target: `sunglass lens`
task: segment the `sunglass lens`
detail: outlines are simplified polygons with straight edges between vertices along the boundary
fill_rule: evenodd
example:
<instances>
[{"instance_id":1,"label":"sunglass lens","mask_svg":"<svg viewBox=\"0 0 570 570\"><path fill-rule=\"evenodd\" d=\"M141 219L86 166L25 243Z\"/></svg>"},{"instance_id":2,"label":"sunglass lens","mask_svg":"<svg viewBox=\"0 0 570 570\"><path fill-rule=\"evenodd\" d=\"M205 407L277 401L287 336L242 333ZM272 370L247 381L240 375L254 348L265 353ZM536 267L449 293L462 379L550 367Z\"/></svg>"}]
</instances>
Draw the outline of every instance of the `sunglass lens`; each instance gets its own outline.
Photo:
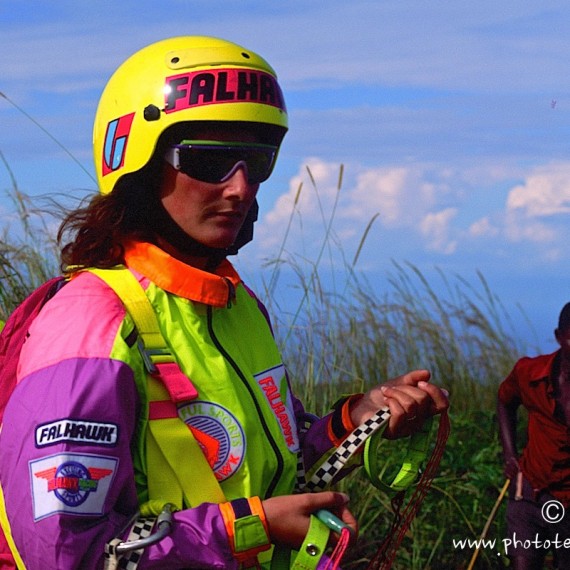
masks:
<instances>
[{"instance_id":1,"label":"sunglass lens","mask_svg":"<svg viewBox=\"0 0 570 570\"><path fill-rule=\"evenodd\" d=\"M220 182L233 168L240 161L247 163L248 179L249 183L256 184L265 181L271 173L277 151L271 147L263 148L236 148L192 145L179 147L179 159L181 171L193 178L210 183Z\"/></svg>"}]
</instances>

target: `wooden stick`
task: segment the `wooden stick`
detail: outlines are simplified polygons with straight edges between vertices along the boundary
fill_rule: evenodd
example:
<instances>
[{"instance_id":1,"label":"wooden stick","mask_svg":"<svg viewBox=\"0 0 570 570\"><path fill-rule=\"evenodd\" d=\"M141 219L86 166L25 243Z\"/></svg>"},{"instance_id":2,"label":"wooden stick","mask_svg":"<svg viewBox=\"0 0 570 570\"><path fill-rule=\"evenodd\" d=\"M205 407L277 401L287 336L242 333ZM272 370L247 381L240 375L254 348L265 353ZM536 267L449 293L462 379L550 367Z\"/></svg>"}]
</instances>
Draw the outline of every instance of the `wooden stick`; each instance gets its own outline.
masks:
<instances>
[{"instance_id":1,"label":"wooden stick","mask_svg":"<svg viewBox=\"0 0 570 570\"><path fill-rule=\"evenodd\" d=\"M467 570L472 570L478 555L481 548L481 542L486 536L491 524L506 493L510 483L510 479L507 479L504 484L502 488L498 498L493 507L484 527L479 539L479 545L474 552L468 567Z\"/></svg>"},{"instance_id":2,"label":"wooden stick","mask_svg":"<svg viewBox=\"0 0 570 570\"><path fill-rule=\"evenodd\" d=\"M520 470L517 474L516 487L515 500L519 501L523 499L522 486L523 488L523 474Z\"/></svg>"}]
</instances>

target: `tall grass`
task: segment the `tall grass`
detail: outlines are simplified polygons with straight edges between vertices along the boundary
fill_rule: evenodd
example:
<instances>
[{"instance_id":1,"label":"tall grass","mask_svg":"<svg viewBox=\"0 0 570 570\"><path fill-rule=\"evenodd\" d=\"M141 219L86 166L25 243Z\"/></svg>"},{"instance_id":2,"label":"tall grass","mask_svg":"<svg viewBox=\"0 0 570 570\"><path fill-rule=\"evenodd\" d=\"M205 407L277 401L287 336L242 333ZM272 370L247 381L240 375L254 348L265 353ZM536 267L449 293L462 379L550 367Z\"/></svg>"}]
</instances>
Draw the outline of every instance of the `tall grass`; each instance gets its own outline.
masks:
<instances>
[{"instance_id":1,"label":"tall grass","mask_svg":"<svg viewBox=\"0 0 570 570\"><path fill-rule=\"evenodd\" d=\"M50 277L58 273L57 250L54 237L54 222L61 214L62 210L51 197L37 198L33 200L19 189L12 171L1 152L0 158L10 176L11 187L5 194L11 207L6 208L0 230L0 320L4 320L21 300L34 289ZM1 201L6 205L6 200Z\"/></svg>"},{"instance_id":2,"label":"tall grass","mask_svg":"<svg viewBox=\"0 0 570 570\"><path fill-rule=\"evenodd\" d=\"M333 234L336 201L330 218L323 221L323 238L321 244L311 244L315 255L311 260L288 251L283 242L277 257L268 262L269 275L264 282L267 302L296 392L309 410L323 415L342 393L363 392L375 385L412 369L425 368L431 370L433 381L451 391L452 432L437 476L418 516L400 549L394 569L439 569L466 568L473 550L453 547L453 539L477 538L496 499L503 482L495 411L497 386L527 347L513 332L510 316L481 273L472 276L452 275L436 270L437 279L430 280L412 263L394 261L383 287L368 282L356 265L376 215L370 218L351 264ZM352 568L365 568L389 529L393 519L390 497L363 483L362 473L353 473L338 486L350 494L352 507L360 522L361 538L345 566ZM280 281L286 273L294 277L299 299L298 305L287 313L272 299ZM498 568L505 557L482 550L475 568ZM324 279L323 258L336 260L337 271L345 272L331 284ZM500 540L504 531L504 513L500 511L488 535ZM319 191L311 176L309 189L300 186L284 240L290 234L300 193L304 191ZM390 444L400 455L403 442ZM342 169L336 193L341 192ZM345 264L338 270L338 260Z\"/></svg>"},{"instance_id":3,"label":"tall grass","mask_svg":"<svg viewBox=\"0 0 570 570\"><path fill-rule=\"evenodd\" d=\"M371 217L352 262L343 261L344 276L332 285L323 278L322 259L347 260L334 235L334 210L328 219L323 216L323 239L312 260L287 253L285 236L279 252L262 273L261 286L297 393L309 411L324 415L341 393L362 392L387 379L416 368L428 368L435 382L450 390L452 430L440 470L418 516L402 544L394 567L405 569L440 569L465 568L473 551L453 548L452 539L477 538L502 484L499 448L494 410L497 385L525 348L510 331L509 316L481 273L471 276L448 275L437 270L437 280L429 280L414 264L395 260L381 291L357 271L357 262L375 218ZM50 213L44 215L14 184L11 193L16 215L4 225L0 250L0 319L7 315L24 294L58 270ZM361 523L361 538L347 559L346 568L364 569L388 530L393 519L390 498L366 483L356 471L338 485L350 494L352 508ZM299 303L290 311L283 312L272 296L285 274L295 277ZM498 568L501 559L496 552L482 552L476 568ZM500 512L489 534L499 538L504 529ZM405 442L394 442L385 448L399 449ZM311 188L298 190L319 192L313 179ZM342 168L337 191L342 192Z\"/></svg>"},{"instance_id":4,"label":"tall grass","mask_svg":"<svg viewBox=\"0 0 570 570\"><path fill-rule=\"evenodd\" d=\"M375 294L370 285L355 278L345 298L327 295L320 287L307 292L309 313L301 326L297 326L283 349L297 392L308 408L322 414L327 412L340 393L362 392L381 382L412 369L425 368L431 370L433 381L450 390L452 431L438 476L419 514L399 552L397 569L461 568L472 552L453 549L451 539L477 538L502 484L500 455L494 411L498 382L506 375L521 351L515 339L508 336L503 325L502 308L488 290L481 275L479 289L467 285L462 278L446 283L450 285L442 299L414 266L394 263L394 270L388 281L391 288L382 295ZM339 487L352 497L352 505L362 527L360 546L350 554L353 568L364 568L390 526L393 516L389 497L364 484L359 474L346 479ZM483 552L477 567L494 567L499 562ZM502 536L502 520L499 516L493 528L496 536Z\"/></svg>"},{"instance_id":5,"label":"tall grass","mask_svg":"<svg viewBox=\"0 0 570 570\"><path fill-rule=\"evenodd\" d=\"M438 279L429 280L416 265L406 262L392 261L392 268L382 285L369 283L364 274L359 273L356 264L377 213L369 221L351 264L333 232L336 201L329 219L323 219L323 236L321 244L313 244L314 260L288 253L284 243L291 230L291 221L295 213L295 204L287 231L277 257L268 262L269 276L261 284L287 364L305 401L321 413L337 396L339 387L352 391L363 390L411 369L428 368L435 381L452 392L454 409L460 410L494 408L494 389L516 358L528 348L513 332L509 315L502 303L492 292L483 274L479 272L472 276L447 275L439 269L434 270ZM286 272L294 277L299 303L286 313L274 300L273 293L279 287L279 280ZM336 277L333 283L325 281L324 257L334 259ZM312 188L299 188L296 202L302 191L319 192L311 175ZM341 191L342 169L337 190L337 199Z\"/></svg>"}]
</instances>

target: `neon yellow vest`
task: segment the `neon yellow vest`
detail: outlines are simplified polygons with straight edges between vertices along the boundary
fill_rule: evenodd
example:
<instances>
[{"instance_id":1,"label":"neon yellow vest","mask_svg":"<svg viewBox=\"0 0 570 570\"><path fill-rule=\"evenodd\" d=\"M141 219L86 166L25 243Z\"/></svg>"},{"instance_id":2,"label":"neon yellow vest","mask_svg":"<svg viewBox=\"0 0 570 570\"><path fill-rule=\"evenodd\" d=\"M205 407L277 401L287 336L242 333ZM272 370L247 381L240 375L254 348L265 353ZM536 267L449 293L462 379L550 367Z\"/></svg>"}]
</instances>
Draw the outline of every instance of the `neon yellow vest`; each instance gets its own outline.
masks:
<instances>
[{"instance_id":1,"label":"neon yellow vest","mask_svg":"<svg viewBox=\"0 0 570 570\"><path fill-rule=\"evenodd\" d=\"M268 324L255 299L240 284L231 308L217 308L190 301L165 292L150 282L146 292L159 321L159 325L171 353L181 369L198 391L197 399L178 404L178 417L192 429L184 432L196 438L204 451L228 500L244 496L267 496L292 493L294 486L297 460L298 440L291 399L281 359ZM150 499L148 489L156 474L165 490L165 498L180 507L194 505L174 499L179 495L169 490L169 474L165 472L164 461L155 466L149 464L142 434L148 432L147 417L144 413L139 431L139 443L134 454L140 503L145 504ZM147 386L147 377L139 362L131 362L144 408L148 410L149 389L157 394L156 399L167 399L153 381ZM178 477L183 470L178 468L173 470Z\"/></svg>"}]
</instances>

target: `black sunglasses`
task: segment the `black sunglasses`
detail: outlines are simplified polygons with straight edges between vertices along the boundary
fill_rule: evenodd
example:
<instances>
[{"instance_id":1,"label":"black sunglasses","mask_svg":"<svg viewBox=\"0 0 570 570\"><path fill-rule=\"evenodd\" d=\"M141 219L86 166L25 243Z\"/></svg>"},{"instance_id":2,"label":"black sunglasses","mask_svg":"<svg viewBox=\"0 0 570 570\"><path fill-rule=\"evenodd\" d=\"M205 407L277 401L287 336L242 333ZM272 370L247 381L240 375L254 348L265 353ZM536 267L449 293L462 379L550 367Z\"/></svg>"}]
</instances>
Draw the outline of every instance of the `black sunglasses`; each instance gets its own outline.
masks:
<instances>
[{"instance_id":1,"label":"black sunglasses","mask_svg":"<svg viewBox=\"0 0 570 570\"><path fill-rule=\"evenodd\" d=\"M174 145L168 150L164 159L177 170L197 180L209 183L220 183L230 178L238 168L244 167L249 184L258 184L268 179L273 169L278 151L276 146L257 143L227 142L204 140L184 140L180 144Z\"/></svg>"}]
</instances>

